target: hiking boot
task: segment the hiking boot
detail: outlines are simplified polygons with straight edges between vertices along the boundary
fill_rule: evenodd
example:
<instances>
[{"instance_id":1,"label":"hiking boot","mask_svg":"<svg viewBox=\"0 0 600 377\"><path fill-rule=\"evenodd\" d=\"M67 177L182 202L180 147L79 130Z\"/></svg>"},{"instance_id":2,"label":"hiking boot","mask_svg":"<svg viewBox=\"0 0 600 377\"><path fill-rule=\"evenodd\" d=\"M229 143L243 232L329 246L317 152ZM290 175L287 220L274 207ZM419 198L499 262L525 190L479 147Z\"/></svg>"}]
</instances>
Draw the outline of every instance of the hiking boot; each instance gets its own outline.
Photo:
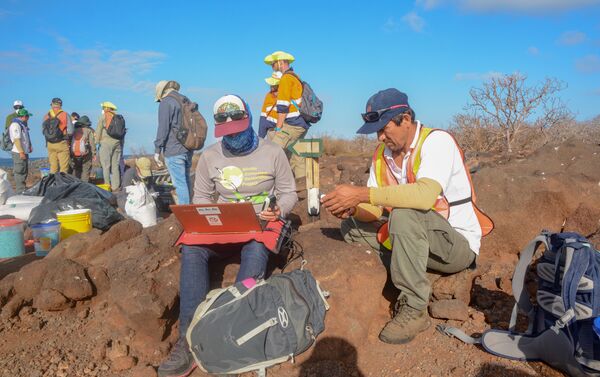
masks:
<instances>
[{"instance_id":1,"label":"hiking boot","mask_svg":"<svg viewBox=\"0 0 600 377\"><path fill-rule=\"evenodd\" d=\"M427 310L417 310L407 305L406 297L402 296L395 305L395 315L391 321L389 321L379 334L379 339L385 343L398 344L404 344L412 341L417 334L427 329L431 323Z\"/></svg>"},{"instance_id":2,"label":"hiking boot","mask_svg":"<svg viewBox=\"0 0 600 377\"><path fill-rule=\"evenodd\" d=\"M174 346L168 358L162 363L160 365L158 369L158 377L187 377L197 366L194 359L184 338L180 338Z\"/></svg>"}]
</instances>

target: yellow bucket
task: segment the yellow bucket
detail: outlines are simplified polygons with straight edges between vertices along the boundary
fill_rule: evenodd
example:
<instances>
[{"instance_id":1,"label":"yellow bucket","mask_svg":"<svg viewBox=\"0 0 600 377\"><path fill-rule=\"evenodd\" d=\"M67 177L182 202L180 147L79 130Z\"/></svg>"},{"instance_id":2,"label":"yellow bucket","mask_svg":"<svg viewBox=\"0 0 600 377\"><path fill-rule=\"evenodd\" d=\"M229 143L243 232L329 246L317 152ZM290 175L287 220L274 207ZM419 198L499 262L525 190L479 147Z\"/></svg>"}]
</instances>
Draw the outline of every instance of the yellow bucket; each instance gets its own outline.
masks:
<instances>
[{"instance_id":1,"label":"yellow bucket","mask_svg":"<svg viewBox=\"0 0 600 377\"><path fill-rule=\"evenodd\" d=\"M78 209L76 210L70 210L56 213L57 219L61 224L60 239L63 240L75 234L89 232L92 228L91 209Z\"/></svg>"},{"instance_id":2,"label":"yellow bucket","mask_svg":"<svg viewBox=\"0 0 600 377\"><path fill-rule=\"evenodd\" d=\"M105 184L106 183L102 184L97 184L96 186L106 191L111 191L111 187L110 184Z\"/></svg>"}]
</instances>

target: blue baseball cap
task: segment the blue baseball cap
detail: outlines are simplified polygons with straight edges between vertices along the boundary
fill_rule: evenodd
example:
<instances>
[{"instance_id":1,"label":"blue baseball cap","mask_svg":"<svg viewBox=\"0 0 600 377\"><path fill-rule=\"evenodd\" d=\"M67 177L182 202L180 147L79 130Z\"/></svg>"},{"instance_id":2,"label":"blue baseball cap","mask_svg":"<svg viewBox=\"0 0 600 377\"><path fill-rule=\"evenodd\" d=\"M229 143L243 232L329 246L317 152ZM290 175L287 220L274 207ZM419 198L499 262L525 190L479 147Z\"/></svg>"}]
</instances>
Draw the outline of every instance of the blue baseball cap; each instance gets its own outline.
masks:
<instances>
[{"instance_id":1,"label":"blue baseball cap","mask_svg":"<svg viewBox=\"0 0 600 377\"><path fill-rule=\"evenodd\" d=\"M358 129L357 134L368 134L375 133L382 129L385 125L389 123L391 119L397 115L404 113L411 108L408 102L408 96L404 93L394 88L390 88L378 92L369 98L366 107L366 112L372 112L390 108L392 108L384 112L376 122L365 122L362 127Z\"/></svg>"}]
</instances>

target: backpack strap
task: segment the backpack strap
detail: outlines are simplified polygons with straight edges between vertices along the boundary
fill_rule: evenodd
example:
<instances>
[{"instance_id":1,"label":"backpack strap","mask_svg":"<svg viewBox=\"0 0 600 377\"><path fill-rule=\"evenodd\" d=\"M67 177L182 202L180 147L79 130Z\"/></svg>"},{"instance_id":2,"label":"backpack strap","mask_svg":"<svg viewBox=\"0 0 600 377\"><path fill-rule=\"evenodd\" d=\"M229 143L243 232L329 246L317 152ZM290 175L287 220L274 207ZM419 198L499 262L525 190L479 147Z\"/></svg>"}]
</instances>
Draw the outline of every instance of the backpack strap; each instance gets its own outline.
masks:
<instances>
[{"instance_id":1,"label":"backpack strap","mask_svg":"<svg viewBox=\"0 0 600 377\"><path fill-rule=\"evenodd\" d=\"M575 239L566 239L564 245L561 249L563 254L565 254L565 264L562 283L562 295L565 313L562 317L558 319L553 327L561 328L571 323L575 318L576 295L579 283L593 260L591 260L594 256L590 251L594 252L589 244L577 242ZM594 297L593 307L593 312L596 313L598 303ZM557 265L560 258L560 253L556 254ZM597 296L597 290L594 286L594 296ZM557 268L557 274L559 274L558 266Z\"/></svg>"},{"instance_id":2,"label":"backpack strap","mask_svg":"<svg viewBox=\"0 0 600 377\"><path fill-rule=\"evenodd\" d=\"M444 335L451 337L455 337L456 338L467 344L481 344L481 337L472 337L467 335L461 330L457 328L449 326L445 324L439 324L436 326L436 330Z\"/></svg>"},{"instance_id":3,"label":"backpack strap","mask_svg":"<svg viewBox=\"0 0 600 377\"><path fill-rule=\"evenodd\" d=\"M519 309L528 315L529 323L527 334L533 333L533 327L535 319L535 309L531 303L529 294L525 286L525 277L536 250L541 243L547 248L545 249L550 249L548 236L550 235L544 230L540 235L533 239L521 252L519 261L516 266L513 276L512 283L513 295L516 301L511 316L509 326L509 331L514 333Z\"/></svg>"}]
</instances>

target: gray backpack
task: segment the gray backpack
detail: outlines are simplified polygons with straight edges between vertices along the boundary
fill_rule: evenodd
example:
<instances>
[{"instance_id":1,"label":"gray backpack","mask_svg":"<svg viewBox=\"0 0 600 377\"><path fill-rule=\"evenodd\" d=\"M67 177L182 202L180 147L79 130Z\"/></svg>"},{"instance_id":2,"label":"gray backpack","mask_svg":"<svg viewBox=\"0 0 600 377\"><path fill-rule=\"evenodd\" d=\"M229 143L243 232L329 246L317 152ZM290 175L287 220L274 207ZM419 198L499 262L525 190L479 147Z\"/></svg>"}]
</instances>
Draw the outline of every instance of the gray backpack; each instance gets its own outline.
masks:
<instances>
[{"instance_id":1,"label":"gray backpack","mask_svg":"<svg viewBox=\"0 0 600 377\"><path fill-rule=\"evenodd\" d=\"M13 145L13 143L10 137L9 128L10 127L6 127L4 131L0 140L0 148L4 151L8 151L8 152L12 151Z\"/></svg>"},{"instance_id":2,"label":"gray backpack","mask_svg":"<svg viewBox=\"0 0 600 377\"><path fill-rule=\"evenodd\" d=\"M317 282L308 270L297 270L273 276L267 280L247 279L227 288L217 289L209 292L206 299L197 309L186 336L191 351L199 367L205 372L220 374L237 374L256 370L260 376L266 376L266 368L284 362L309 349L317 337L324 329L324 316L329 307L325 298L327 294L322 291Z\"/></svg>"},{"instance_id":3,"label":"gray backpack","mask_svg":"<svg viewBox=\"0 0 600 377\"><path fill-rule=\"evenodd\" d=\"M486 351L499 356L517 360L535 361L540 360L573 376L600 376L600 340L593 329L593 320L600 315L600 253L594 249L586 238L576 233L551 233L544 230L540 235L530 242L521 253L521 257L515 269L512 281L513 293L516 301L510 321L509 331L493 329L485 331L480 338L472 338L455 328L438 325L438 330L448 335L454 336L467 343L481 344ZM536 305L532 304L525 282L528 268L539 245L543 245L545 249L536 266L537 284ZM523 333L516 333L517 315L519 311L527 315L529 322L527 330Z\"/></svg>"},{"instance_id":4,"label":"gray backpack","mask_svg":"<svg viewBox=\"0 0 600 377\"><path fill-rule=\"evenodd\" d=\"M290 74L300 81L302 85L302 100L300 106L294 100L290 101L299 109L300 114L305 121L309 123L317 123L321 119L323 110L323 103L317 96L310 85L305 81L301 80L298 75L291 71L286 72L286 74Z\"/></svg>"}]
</instances>

